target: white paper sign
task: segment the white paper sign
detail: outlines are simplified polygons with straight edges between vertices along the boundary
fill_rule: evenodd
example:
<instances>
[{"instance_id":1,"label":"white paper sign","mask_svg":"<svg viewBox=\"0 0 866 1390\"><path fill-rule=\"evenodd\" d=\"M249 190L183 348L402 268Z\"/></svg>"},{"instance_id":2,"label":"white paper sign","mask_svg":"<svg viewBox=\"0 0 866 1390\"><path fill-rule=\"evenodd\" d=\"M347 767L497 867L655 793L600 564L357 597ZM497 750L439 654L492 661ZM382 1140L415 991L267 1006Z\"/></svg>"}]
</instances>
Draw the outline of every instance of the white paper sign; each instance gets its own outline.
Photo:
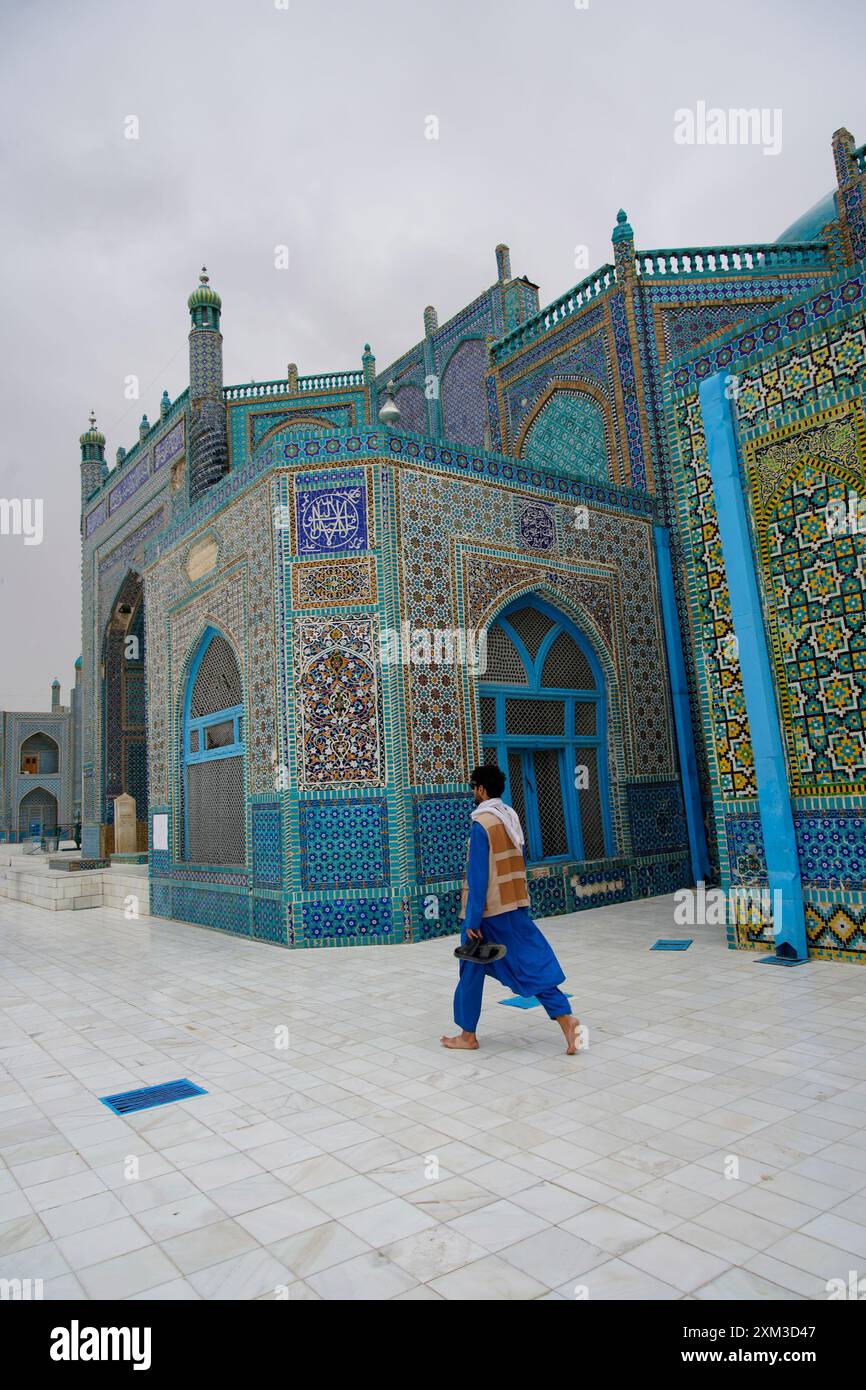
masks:
<instances>
[{"instance_id":1,"label":"white paper sign","mask_svg":"<svg viewBox=\"0 0 866 1390\"><path fill-rule=\"evenodd\" d=\"M167 814L154 814L152 825L152 842L154 850L168 850L168 818Z\"/></svg>"}]
</instances>

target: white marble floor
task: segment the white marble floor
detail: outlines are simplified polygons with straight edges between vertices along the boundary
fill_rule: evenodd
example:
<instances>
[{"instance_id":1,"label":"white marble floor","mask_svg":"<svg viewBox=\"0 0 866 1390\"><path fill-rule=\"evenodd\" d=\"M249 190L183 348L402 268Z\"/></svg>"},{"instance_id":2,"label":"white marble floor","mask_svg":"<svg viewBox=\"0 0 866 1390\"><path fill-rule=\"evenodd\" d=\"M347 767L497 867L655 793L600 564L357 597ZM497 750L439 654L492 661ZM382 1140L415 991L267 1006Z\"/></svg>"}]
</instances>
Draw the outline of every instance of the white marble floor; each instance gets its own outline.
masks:
<instances>
[{"instance_id":1,"label":"white marble floor","mask_svg":"<svg viewBox=\"0 0 866 1390\"><path fill-rule=\"evenodd\" d=\"M502 988L489 984L477 1054L446 1053L437 1040L450 1025L454 939L410 946L290 952L155 918L130 923L108 910L58 913L0 900L0 1279L41 1279L45 1299L303 1299L825 1299L828 1281L866 1268L866 970L818 961L787 971L726 950L721 928L675 928L669 898L549 920L544 926L570 976L566 987L589 1030L588 1050L570 1059L544 1011L501 1007ZM184 1076L208 1090L203 1097L118 1119L98 1097ZM658 935L693 935L685 953L649 952Z\"/></svg>"}]
</instances>

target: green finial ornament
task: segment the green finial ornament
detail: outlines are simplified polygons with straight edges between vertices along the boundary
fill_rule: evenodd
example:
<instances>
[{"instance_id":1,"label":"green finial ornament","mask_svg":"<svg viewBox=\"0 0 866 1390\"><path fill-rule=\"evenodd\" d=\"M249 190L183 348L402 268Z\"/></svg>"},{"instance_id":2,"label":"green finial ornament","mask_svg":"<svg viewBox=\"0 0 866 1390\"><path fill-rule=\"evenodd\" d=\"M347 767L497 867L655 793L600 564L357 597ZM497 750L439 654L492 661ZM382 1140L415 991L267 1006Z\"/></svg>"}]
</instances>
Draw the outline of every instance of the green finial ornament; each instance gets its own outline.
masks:
<instances>
[{"instance_id":1,"label":"green finial ornament","mask_svg":"<svg viewBox=\"0 0 866 1390\"><path fill-rule=\"evenodd\" d=\"M612 233L612 240L614 244L621 241L628 240L633 240L634 233L632 228L628 222L625 210L620 209L617 214L617 224Z\"/></svg>"}]
</instances>

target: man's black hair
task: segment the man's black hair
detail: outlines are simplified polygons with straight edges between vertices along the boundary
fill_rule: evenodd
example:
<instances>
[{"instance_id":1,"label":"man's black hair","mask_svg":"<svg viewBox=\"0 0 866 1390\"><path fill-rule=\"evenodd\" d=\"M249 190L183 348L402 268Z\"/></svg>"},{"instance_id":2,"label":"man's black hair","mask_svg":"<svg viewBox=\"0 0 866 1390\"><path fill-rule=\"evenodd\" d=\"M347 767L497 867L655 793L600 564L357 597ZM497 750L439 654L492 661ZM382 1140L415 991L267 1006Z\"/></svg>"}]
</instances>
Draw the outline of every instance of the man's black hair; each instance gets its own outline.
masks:
<instances>
[{"instance_id":1,"label":"man's black hair","mask_svg":"<svg viewBox=\"0 0 866 1390\"><path fill-rule=\"evenodd\" d=\"M501 769L494 765L485 765L474 768L470 777L470 785L483 787L490 797L497 798L501 797L504 790L506 781L505 776Z\"/></svg>"}]
</instances>

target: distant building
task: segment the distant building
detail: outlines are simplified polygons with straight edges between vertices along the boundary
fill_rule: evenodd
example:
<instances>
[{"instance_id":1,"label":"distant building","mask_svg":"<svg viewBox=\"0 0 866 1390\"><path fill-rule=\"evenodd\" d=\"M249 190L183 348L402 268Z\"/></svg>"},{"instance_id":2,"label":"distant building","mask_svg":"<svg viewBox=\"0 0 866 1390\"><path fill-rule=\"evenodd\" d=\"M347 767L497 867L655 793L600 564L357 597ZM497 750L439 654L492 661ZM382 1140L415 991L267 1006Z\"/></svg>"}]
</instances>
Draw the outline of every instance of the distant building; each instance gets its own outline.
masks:
<instances>
[{"instance_id":1,"label":"distant building","mask_svg":"<svg viewBox=\"0 0 866 1390\"><path fill-rule=\"evenodd\" d=\"M51 706L49 711L0 711L0 842L16 843L58 832L69 838L80 824L81 807L80 786L80 684L81 662L79 657L75 670L75 683L71 691L69 707L60 704L60 683L56 678L51 685Z\"/></svg>"}]
</instances>

